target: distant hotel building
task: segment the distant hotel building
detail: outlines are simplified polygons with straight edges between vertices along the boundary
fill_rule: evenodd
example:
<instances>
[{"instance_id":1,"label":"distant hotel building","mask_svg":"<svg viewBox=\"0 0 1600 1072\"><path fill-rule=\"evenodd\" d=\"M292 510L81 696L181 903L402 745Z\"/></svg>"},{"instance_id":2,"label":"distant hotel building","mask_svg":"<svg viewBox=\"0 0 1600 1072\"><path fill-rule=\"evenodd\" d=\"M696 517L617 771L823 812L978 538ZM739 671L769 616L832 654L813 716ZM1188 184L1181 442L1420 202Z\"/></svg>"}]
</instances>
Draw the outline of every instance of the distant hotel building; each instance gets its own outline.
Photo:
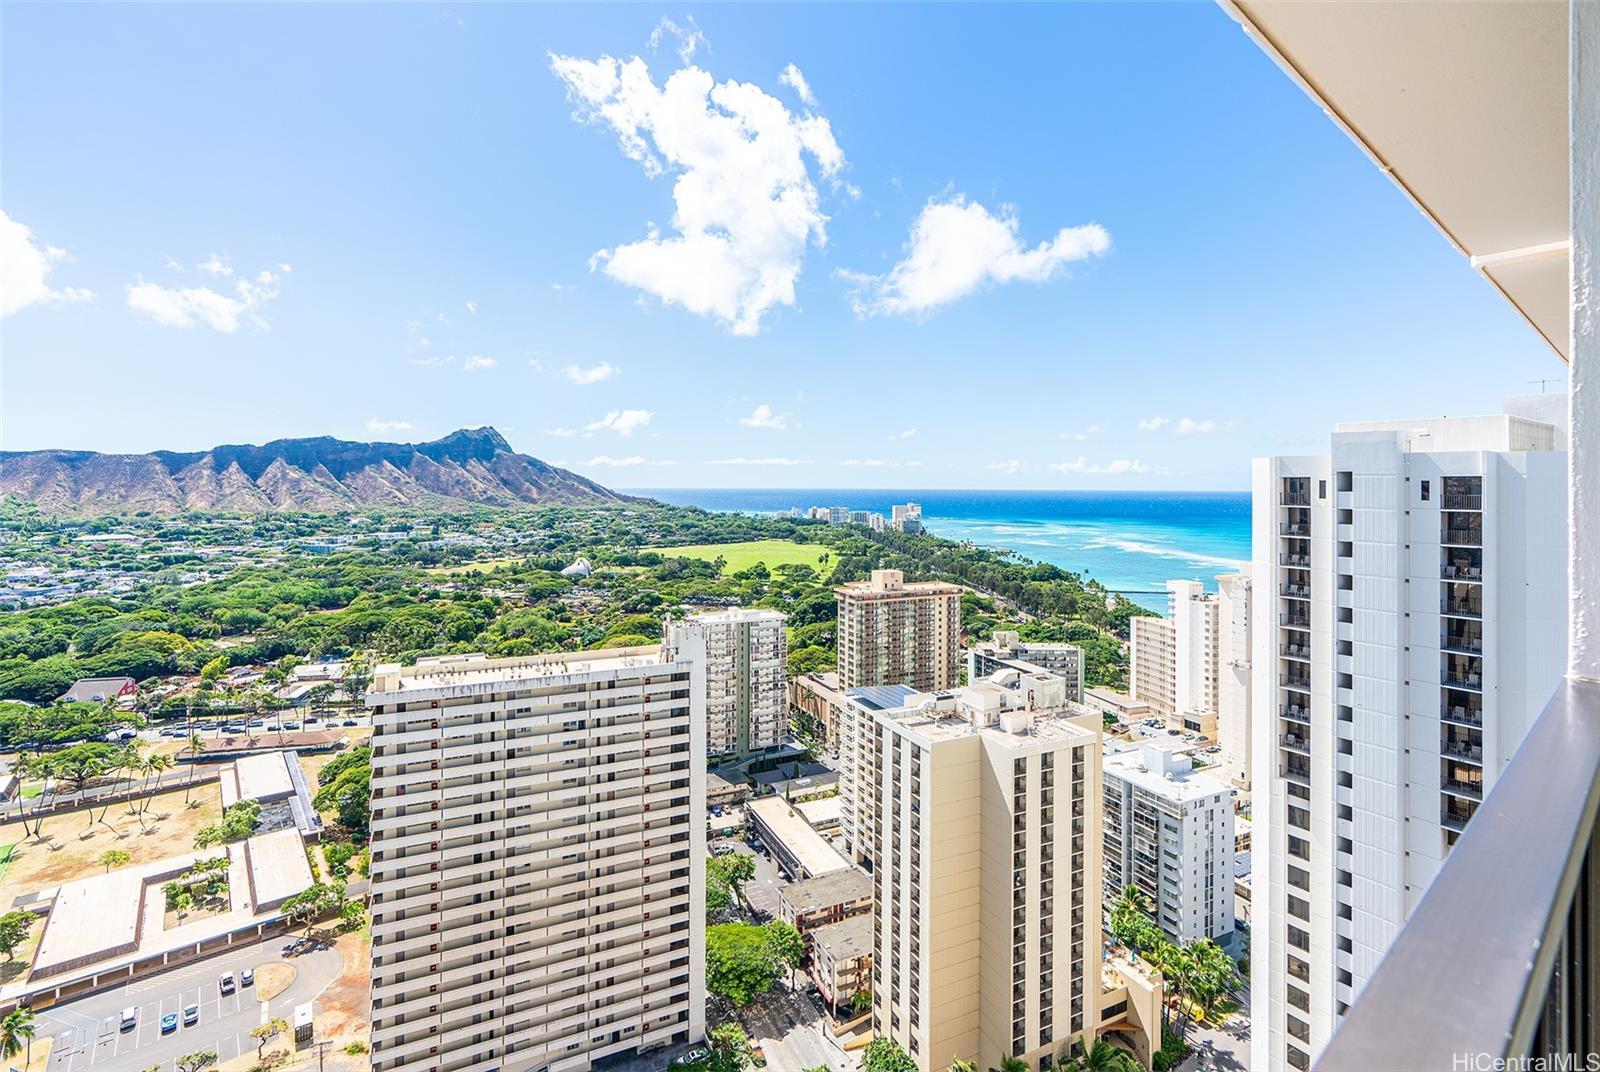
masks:
<instances>
[{"instance_id":1,"label":"distant hotel building","mask_svg":"<svg viewBox=\"0 0 1600 1072\"><path fill-rule=\"evenodd\" d=\"M892 527L897 531L914 534L922 532L922 514L920 504L909 502L905 504L897 504L891 507L891 519Z\"/></svg>"},{"instance_id":2,"label":"distant hotel building","mask_svg":"<svg viewBox=\"0 0 1600 1072\"><path fill-rule=\"evenodd\" d=\"M1065 1060L1075 1044L1093 1039L1101 1020L1100 725L1098 713L1067 706L1064 679L1051 673L1003 671L994 678L942 695L910 694L902 707L875 711L872 721L873 855L877 858L872 983L874 1033L894 1039L923 1070L945 1070L957 1056L992 1066L1001 1056L1021 1058L1035 1068Z\"/></svg>"},{"instance_id":3,"label":"distant hotel building","mask_svg":"<svg viewBox=\"0 0 1600 1072\"><path fill-rule=\"evenodd\" d=\"M966 651L968 680L974 682L1003 669L1016 669L1023 672L1036 668L1045 670L1063 678L1067 684L1067 700L1080 704L1084 700L1083 655L1081 647L1069 644L1023 642L1016 631L996 631L989 641L976 643Z\"/></svg>"},{"instance_id":4,"label":"distant hotel building","mask_svg":"<svg viewBox=\"0 0 1600 1072\"><path fill-rule=\"evenodd\" d=\"M712 757L741 756L780 744L787 729L786 664L787 656L786 615L776 610L732 609L693 615L689 618L669 620L666 626L666 645L670 657L683 647L706 653L706 754Z\"/></svg>"},{"instance_id":5,"label":"distant hotel building","mask_svg":"<svg viewBox=\"0 0 1600 1072\"><path fill-rule=\"evenodd\" d=\"M1103 764L1104 887L1108 904L1129 884L1148 896L1155 922L1175 943L1184 944L1207 938L1231 949L1234 930L1234 789L1219 779L1193 769L1193 759L1165 741L1106 755Z\"/></svg>"},{"instance_id":6,"label":"distant hotel building","mask_svg":"<svg viewBox=\"0 0 1600 1072\"><path fill-rule=\"evenodd\" d=\"M366 700L373 713L371 874L372 948L371 1007L373 1072L585 1070L606 1057L704 1037L705 850L704 656L682 645L677 659L655 646L521 658L445 656L377 668Z\"/></svg>"},{"instance_id":7,"label":"distant hotel building","mask_svg":"<svg viewBox=\"0 0 1600 1072\"><path fill-rule=\"evenodd\" d=\"M1169 580L1169 610L1167 618L1137 617L1130 622L1130 679L1132 696L1149 704L1153 714L1185 730L1206 736L1223 747L1230 777L1243 784L1249 766L1242 756L1247 751L1250 653L1249 576L1240 574L1218 577L1219 592L1207 594L1199 581Z\"/></svg>"},{"instance_id":8,"label":"distant hotel building","mask_svg":"<svg viewBox=\"0 0 1600 1072\"><path fill-rule=\"evenodd\" d=\"M1562 675L1565 661L1566 535L1565 397L1553 395L1507 401L1508 415L1339 425L1327 456L1258 459L1254 466L1255 638L1252 1068L1307 1068L1359 993Z\"/></svg>"}]
</instances>

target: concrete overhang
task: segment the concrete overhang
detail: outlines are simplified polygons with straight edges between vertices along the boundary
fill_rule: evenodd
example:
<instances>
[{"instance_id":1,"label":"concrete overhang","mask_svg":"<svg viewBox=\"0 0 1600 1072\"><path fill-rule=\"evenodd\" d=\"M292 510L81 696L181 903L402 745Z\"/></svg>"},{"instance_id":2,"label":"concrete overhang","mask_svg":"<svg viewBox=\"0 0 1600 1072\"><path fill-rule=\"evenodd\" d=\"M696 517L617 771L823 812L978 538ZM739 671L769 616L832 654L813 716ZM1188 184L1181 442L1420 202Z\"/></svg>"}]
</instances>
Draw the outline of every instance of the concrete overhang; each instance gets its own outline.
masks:
<instances>
[{"instance_id":1,"label":"concrete overhang","mask_svg":"<svg viewBox=\"0 0 1600 1072\"><path fill-rule=\"evenodd\" d=\"M1299 0L1219 0L1222 6L1373 160L1564 359L1570 353L1570 269L1568 92L1569 10L1567 0L1374 0L1340 3Z\"/></svg>"}]
</instances>

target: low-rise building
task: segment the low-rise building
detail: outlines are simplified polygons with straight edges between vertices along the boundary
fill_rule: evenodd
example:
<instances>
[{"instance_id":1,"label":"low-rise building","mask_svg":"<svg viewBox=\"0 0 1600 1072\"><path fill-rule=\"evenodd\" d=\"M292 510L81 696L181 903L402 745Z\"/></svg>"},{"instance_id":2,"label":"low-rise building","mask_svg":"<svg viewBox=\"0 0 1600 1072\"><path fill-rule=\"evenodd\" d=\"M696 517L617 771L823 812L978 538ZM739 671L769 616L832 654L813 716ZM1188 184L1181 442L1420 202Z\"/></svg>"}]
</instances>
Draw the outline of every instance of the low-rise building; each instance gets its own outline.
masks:
<instances>
[{"instance_id":1,"label":"low-rise building","mask_svg":"<svg viewBox=\"0 0 1600 1072\"><path fill-rule=\"evenodd\" d=\"M805 725L814 737L822 739L825 748L831 752L839 749L839 724L840 710L848 702L837 672L828 671L797 675L789 681L787 690L790 709L796 720Z\"/></svg>"},{"instance_id":2,"label":"low-rise building","mask_svg":"<svg viewBox=\"0 0 1600 1072\"><path fill-rule=\"evenodd\" d=\"M119 676L115 677L87 678L78 680L59 698L59 702L100 703L116 700L134 695L137 690L136 681L131 677Z\"/></svg>"},{"instance_id":3,"label":"low-rise building","mask_svg":"<svg viewBox=\"0 0 1600 1072\"><path fill-rule=\"evenodd\" d=\"M788 801L779 796L763 796L752 800L746 808L752 830L763 842L786 875L792 879L805 879L845 869L850 865L803 817Z\"/></svg>"},{"instance_id":4,"label":"low-rise building","mask_svg":"<svg viewBox=\"0 0 1600 1072\"><path fill-rule=\"evenodd\" d=\"M828 1002L837 1016L850 1009L857 993L870 988L873 942L873 925L871 915L858 916L819 928L811 936L811 973L824 1000Z\"/></svg>"},{"instance_id":5,"label":"low-rise building","mask_svg":"<svg viewBox=\"0 0 1600 1072\"><path fill-rule=\"evenodd\" d=\"M1105 688L1086 688L1084 696L1084 703L1104 715L1108 715L1126 726L1153 716L1150 704L1127 693Z\"/></svg>"},{"instance_id":6,"label":"low-rise building","mask_svg":"<svg viewBox=\"0 0 1600 1072\"><path fill-rule=\"evenodd\" d=\"M812 878L790 883L781 888L778 893L780 918L794 926L804 936L808 936L817 929L858 916L871 916L873 900L873 882L871 877L858 868L848 867Z\"/></svg>"},{"instance_id":7,"label":"low-rise building","mask_svg":"<svg viewBox=\"0 0 1600 1072\"><path fill-rule=\"evenodd\" d=\"M975 644L966 651L968 681L977 681L1004 669L1015 669L1022 672L1039 669L1056 674L1067 681L1067 700L1081 703L1084 698L1083 659L1082 649L1076 645L1061 643L1024 642L1016 631L996 631L990 640Z\"/></svg>"}]
</instances>

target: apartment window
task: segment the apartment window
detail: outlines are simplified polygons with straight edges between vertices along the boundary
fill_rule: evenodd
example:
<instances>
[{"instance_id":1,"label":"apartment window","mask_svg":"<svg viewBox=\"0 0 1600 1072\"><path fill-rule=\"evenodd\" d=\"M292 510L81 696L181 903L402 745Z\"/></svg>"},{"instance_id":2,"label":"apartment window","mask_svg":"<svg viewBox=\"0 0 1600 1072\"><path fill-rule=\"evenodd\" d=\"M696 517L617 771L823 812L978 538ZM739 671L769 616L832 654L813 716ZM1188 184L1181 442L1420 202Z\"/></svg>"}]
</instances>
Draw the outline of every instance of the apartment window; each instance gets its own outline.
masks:
<instances>
[{"instance_id":1,"label":"apartment window","mask_svg":"<svg viewBox=\"0 0 1600 1072\"><path fill-rule=\"evenodd\" d=\"M1430 501L1431 495L1430 480L1422 480L1420 483L1420 500L1424 502Z\"/></svg>"},{"instance_id":2,"label":"apartment window","mask_svg":"<svg viewBox=\"0 0 1600 1072\"><path fill-rule=\"evenodd\" d=\"M1327 481L1321 478L1318 482L1318 499L1326 499L1327 493Z\"/></svg>"}]
</instances>

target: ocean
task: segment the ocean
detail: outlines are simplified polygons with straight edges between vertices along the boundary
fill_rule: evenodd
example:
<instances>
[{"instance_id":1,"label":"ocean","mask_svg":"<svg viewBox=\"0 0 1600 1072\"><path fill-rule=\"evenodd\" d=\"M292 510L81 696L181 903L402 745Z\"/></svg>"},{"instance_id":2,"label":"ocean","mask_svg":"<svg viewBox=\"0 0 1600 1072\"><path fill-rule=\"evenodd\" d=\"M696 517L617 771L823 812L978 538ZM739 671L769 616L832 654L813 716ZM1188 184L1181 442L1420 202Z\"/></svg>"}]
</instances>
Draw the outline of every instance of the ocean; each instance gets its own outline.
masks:
<instances>
[{"instance_id":1,"label":"ocean","mask_svg":"<svg viewBox=\"0 0 1600 1072\"><path fill-rule=\"evenodd\" d=\"M789 507L840 506L889 514L891 504L912 501L922 505L924 527L936 535L1006 550L1081 573L1153 610L1166 611L1165 584L1168 579L1198 579L1214 590L1214 576L1247 566L1251 551L1249 493L1040 491L1026 492L969 490L909 491L881 490L629 489L665 502L714 510L769 515Z\"/></svg>"}]
</instances>

